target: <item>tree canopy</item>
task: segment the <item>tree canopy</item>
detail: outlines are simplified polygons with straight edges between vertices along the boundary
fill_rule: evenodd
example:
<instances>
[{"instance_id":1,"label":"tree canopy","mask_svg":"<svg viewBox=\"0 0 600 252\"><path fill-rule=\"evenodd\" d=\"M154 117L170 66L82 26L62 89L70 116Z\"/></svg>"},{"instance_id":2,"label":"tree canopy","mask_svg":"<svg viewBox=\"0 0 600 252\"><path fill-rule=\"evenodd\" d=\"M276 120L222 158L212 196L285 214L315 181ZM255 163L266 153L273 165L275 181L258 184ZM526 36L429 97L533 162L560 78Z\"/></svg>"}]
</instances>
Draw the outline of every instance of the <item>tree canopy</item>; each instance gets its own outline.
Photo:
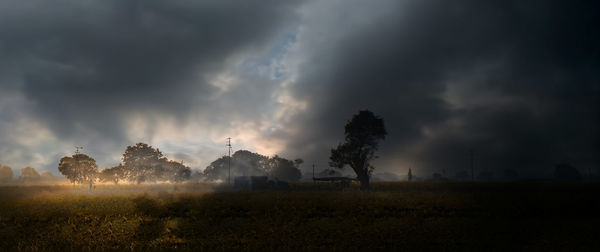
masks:
<instances>
[{"instance_id":1,"label":"tree canopy","mask_svg":"<svg viewBox=\"0 0 600 252\"><path fill-rule=\"evenodd\" d=\"M2 165L0 163L0 183L7 183L12 181L13 179L14 174L11 167Z\"/></svg>"},{"instance_id":2,"label":"tree canopy","mask_svg":"<svg viewBox=\"0 0 600 252\"><path fill-rule=\"evenodd\" d=\"M107 171L107 173L112 173L116 176L131 181L139 183L146 182L168 181L175 182L183 181L189 179L191 172L190 168L178 162L168 160L159 149L144 143L137 143L136 145L127 147L123 155L122 163L122 167L113 167L113 171Z\"/></svg>"},{"instance_id":3,"label":"tree canopy","mask_svg":"<svg viewBox=\"0 0 600 252\"><path fill-rule=\"evenodd\" d=\"M234 153L231 158L231 175L232 179L236 176L268 176L274 179L291 182L298 181L301 177L301 173L298 166L303 162L300 158L293 161L282 158L276 155L270 158L267 156L245 150L239 150ZM204 171L204 175L205 179L212 181L220 180L225 181L228 179L229 173L229 156L224 156L212 162Z\"/></svg>"},{"instance_id":4,"label":"tree canopy","mask_svg":"<svg viewBox=\"0 0 600 252\"><path fill-rule=\"evenodd\" d=\"M103 169L100 173L99 178L101 182L113 182L116 184L122 179L124 178L125 170L124 166L122 164L118 164L117 166L112 167Z\"/></svg>"},{"instance_id":5,"label":"tree canopy","mask_svg":"<svg viewBox=\"0 0 600 252\"><path fill-rule=\"evenodd\" d=\"M95 160L91 157L87 155L78 153L73 155L70 157L66 156L61 159L58 166L58 171L62 174L73 183L84 183L88 181L96 178L98 173L98 167Z\"/></svg>"},{"instance_id":6,"label":"tree canopy","mask_svg":"<svg viewBox=\"0 0 600 252\"><path fill-rule=\"evenodd\" d=\"M375 152L378 148L379 141L385 139L387 132L385 128L383 119L375 115L370 111L366 110L362 110L351 119L345 126L345 142L339 144L336 148L331 150L330 161L330 166L342 169L346 165L350 166L355 172L361 184L361 189L368 189L370 186L369 182L371 174L374 168L369 162L376 158Z\"/></svg>"},{"instance_id":7,"label":"tree canopy","mask_svg":"<svg viewBox=\"0 0 600 252\"><path fill-rule=\"evenodd\" d=\"M302 175L300 170L298 166L302 163L301 159L296 159L295 161L287 160L276 155L269 159L269 163L267 172L272 178L285 181L292 182L298 181Z\"/></svg>"},{"instance_id":8,"label":"tree canopy","mask_svg":"<svg viewBox=\"0 0 600 252\"><path fill-rule=\"evenodd\" d=\"M231 165L231 177L240 176L267 176L266 172L268 164L268 157L263 155L245 150L239 150L234 153L231 158L231 163L229 163L229 157L227 156L223 156L212 162L204 171L204 175L205 179L212 181L220 180L225 181L228 179L229 173L229 164Z\"/></svg>"},{"instance_id":9,"label":"tree canopy","mask_svg":"<svg viewBox=\"0 0 600 252\"><path fill-rule=\"evenodd\" d=\"M582 176L580 172L574 167L569 164L568 164L562 163L564 164L559 164L555 166L555 170L554 173L555 179L565 181L578 181L582 179Z\"/></svg>"},{"instance_id":10,"label":"tree canopy","mask_svg":"<svg viewBox=\"0 0 600 252\"><path fill-rule=\"evenodd\" d=\"M28 167L21 168L21 175L20 175L18 180L21 182L27 183L32 182L37 182L39 181L41 177L39 173L34 168L27 166Z\"/></svg>"},{"instance_id":11,"label":"tree canopy","mask_svg":"<svg viewBox=\"0 0 600 252\"><path fill-rule=\"evenodd\" d=\"M137 143L136 145L127 147L122 158L122 162L116 166L104 169L100 173L94 159L84 154L76 154L71 157L64 157L60 160L59 167L59 171L68 179L74 183L84 183L92 179L98 179L102 182L112 182L117 183L122 180L139 183L146 182L155 182L162 181L179 182L189 179L191 174L191 169L181 163L169 160L156 148L144 143Z\"/></svg>"}]
</instances>

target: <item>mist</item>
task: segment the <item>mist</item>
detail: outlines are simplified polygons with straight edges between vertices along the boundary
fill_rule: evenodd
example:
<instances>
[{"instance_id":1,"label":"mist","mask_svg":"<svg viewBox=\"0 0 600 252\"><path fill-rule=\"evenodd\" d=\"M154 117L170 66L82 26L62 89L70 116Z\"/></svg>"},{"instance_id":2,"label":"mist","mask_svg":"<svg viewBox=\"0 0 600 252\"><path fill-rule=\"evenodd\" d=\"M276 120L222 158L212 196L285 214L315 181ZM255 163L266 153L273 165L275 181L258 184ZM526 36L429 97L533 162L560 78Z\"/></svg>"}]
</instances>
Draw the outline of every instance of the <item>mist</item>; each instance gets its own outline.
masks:
<instances>
[{"instance_id":1,"label":"mist","mask_svg":"<svg viewBox=\"0 0 600 252\"><path fill-rule=\"evenodd\" d=\"M600 240L595 236L600 225L600 56L600 1L528 0L294 0L201 0L0 0L0 248L8 250L56 251L85 250L120 251L188 250L225 251L236 250L409 251L548 251L557 250L600 251Z\"/></svg>"},{"instance_id":2,"label":"mist","mask_svg":"<svg viewBox=\"0 0 600 252\"><path fill-rule=\"evenodd\" d=\"M11 167L0 164L0 185L24 185L47 184L65 184L69 182L67 179L61 176L55 176L49 172L44 172L40 173L34 168L28 166L20 169L20 175L16 177Z\"/></svg>"}]
</instances>

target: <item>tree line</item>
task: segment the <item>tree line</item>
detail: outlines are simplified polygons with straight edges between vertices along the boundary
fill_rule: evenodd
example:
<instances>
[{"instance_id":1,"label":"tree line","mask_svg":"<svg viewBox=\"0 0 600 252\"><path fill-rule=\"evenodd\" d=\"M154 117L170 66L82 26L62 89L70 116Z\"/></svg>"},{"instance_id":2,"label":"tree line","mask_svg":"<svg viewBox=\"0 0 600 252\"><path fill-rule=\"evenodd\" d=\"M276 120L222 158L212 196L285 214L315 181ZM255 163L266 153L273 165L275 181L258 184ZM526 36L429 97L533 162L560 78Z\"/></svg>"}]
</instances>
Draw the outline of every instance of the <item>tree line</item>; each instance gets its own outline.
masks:
<instances>
[{"instance_id":1,"label":"tree line","mask_svg":"<svg viewBox=\"0 0 600 252\"><path fill-rule=\"evenodd\" d=\"M299 166L303 163L303 159L288 160L277 155L270 157L244 150L239 150L232 155L230 161L229 156L224 156L214 161L204 170L203 175L204 179L210 181L226 181L229 177L231 171L231 180L235 176L267 176L274 179L290 182L297 182L302 176Z\"/></svg>"},{"instance_id":2,"label":"tree line","mask_svg":"<svg viewBox=\"0 0 600 252\"><path fill-rule=\"evenodd\" d=\"M123 154L121 163L113 167L107 168L99 171L95 160L91 157L87 155L79 153L61 158L58 167L59 172L73 183L85 183L89 181L112 182L117 183L123 180L136 183L153 182L180 182L189 179L191 174L191 169L179 162L168 160L160 150L144 143L138 143L133 146L128 146Z\"/></svg>"},{"instance_id":3,"label":"tree line","mask_svg":"<svg viewBox=\"0 0 600 252\"><path fill-rule=\"evenodd\" d=\"M99 171L94 159L84 154L76 154L70 157L64 157L60 160L59 171L73 182L82 183L91 179L98 179L102 181L113 181L117 183L121 180L125 180L138 183L164 181L177 182L191 179L191 169L178 162L168 160L159 150L143 143L139 143L134 146L128 146L119 165ZM375 154L379 147L379 143L388 135L383 118L367 110L361 110L346 122L344 129L344 140L331 150L329 160L330 167L340 169L347 167L353 168L362 189L369 189L371 177L374 169L372 161L377 158ZM292 182L298 181L302 176L300 169L303 159L290 160L277 156L270 157L245 150L238 150L231 157L223 156L210 163L203 171L194 173L203 181L225 181L236 176L267 176L274 179ZM558 180L573 181L581 180L582 176L580 172L569 164L560 164L555 167L554 177ZM504 178L515 179L518 177L516 170L506 169ZM480 173L479 180L491 180L492 176L490 172ZM457 179L467 180L469 176L468 172L463 171L457 174ZM431 180L445 180L445 174L434 173ZM341 176L334 169L321 176ZM409 181L416 178L410 168L407 177ZM29 173L26 171L21 174Z\"/></svg>"},{"instance_id":4,"label":"tree line","mask_svg":"<svg viewBox=\"0 0 600 252\"><path fill-rule=\"evenodd\" d=\"M48 183L61 182L62 179L60 177L56 177L49 172L45 172L39 173L33 168L28 166L21 169L21 174L15 179L14 174L12 168L8 166L0 164L0 184L21 183Z\"/></svg>"},{"instance_id":5,"label":"tree line","mask_svg":"<svg viewBox=\"0 0 600 252\"><path fill-rule=\"evenodd\" d=\"M62 157L59 162L58 169L61 174L73 183L85 183L93 181L118 183L123 180L132 183L179 182L189 180L192 176L191 168L182 163L167 159L159 149L144 143L138 143L132 146L127 146L120 163L113 167L106 168L100 171L95 159L83 153L76 153L71 156ZM352 168L356 174L362 189L369 189L371 174L374 168L370 162L378 157L374 154L378 150L379 143L387 134L382 118L367 110L363 110L353 116L345 125L345 141L331 151L329 166L341 169L348 166ZM223 156L213 161L201 172L193 173L197 180L208 181L225 181L236 176L267 176L271 179L293 182L300 180L302 176L300 169L303 159L288 160L277 155L270 157L245 150L238 150L231 157ZM32 168L28 167L21 170L21 180L32 181L41 176ZM5 167L0 167L0 182L12 180L12 169ZM48 173L43 175L47 176L52 174Z\"/></svg>"},{"instance_id":6,"label":"tree line","mask_svg":"<svg viewBox=\"0 0 600 252\"><path fill-rule=\"evenodd\" d=\"M144 143L138 143L133 146L128 146L122 156L122 162L115 166L99 170L95 159L85 154L79 153L61 158L58 167L59 172L73 183L88 183L89 181L110 182L118 183L123 180L132 183L179 182L189 180L192 175L191 169L182 163L167 159L159 149ZM277 156L270 157L244 150L239 150L233 154L230 161L229 156L224 156L214 161L202 172L195 173L202 181L226 181L230 173L232 178L236 176L268 176L275 179L291 182L298 181L301 177L299 166L303 163L302 159L290 160ZM231 164L231 173L228 171Z\"/></svg>"}]
</instances>

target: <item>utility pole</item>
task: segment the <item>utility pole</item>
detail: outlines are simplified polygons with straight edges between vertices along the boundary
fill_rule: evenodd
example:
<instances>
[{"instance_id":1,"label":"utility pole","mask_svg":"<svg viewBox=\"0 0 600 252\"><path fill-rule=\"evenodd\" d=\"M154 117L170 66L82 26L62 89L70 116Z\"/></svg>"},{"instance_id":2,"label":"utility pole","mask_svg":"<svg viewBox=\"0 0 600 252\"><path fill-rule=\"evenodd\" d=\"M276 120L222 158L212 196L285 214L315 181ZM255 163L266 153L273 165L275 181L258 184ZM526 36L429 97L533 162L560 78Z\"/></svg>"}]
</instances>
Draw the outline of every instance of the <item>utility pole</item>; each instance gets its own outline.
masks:
<instances>
[{"instance_id":1,"label":"utility pole","mask_svg":"<svg viewBox=\"0 0 600 252\"><path fill-rule=\"evenodd\" d=\"M314 184L316 184L315 175L315 164L313 164L312 167L312 175Z\"/></svg>"},{"instance_id":2,"label":"utility pole","mask_svg":"<svg viewBox=\"0 0 600 252\"><path fill-rule=\"evenodd\" d=\"M472 149L470 149L470 164L471 168L472 178L473 182L475 180L474 177L474 153Z\"/></svg>"},{"instance_id":3,"label":"utility pole","mask_svg":"<svg viewBox=\"0 0 600 252\"><path fill-rule=\"evenodd\" d=\"M228 180L228 184L232 184L230 183L231 171L231 147L232 149L231 142L231 137L228 137L226 146L228 147Z\"/></svg>"},{"instance_id":4,"label":"utility pole","mask_svg":"<svg viewBox=\"0 0 600 252\"><path fill-rule=\"evenodd\" d=\"M79 154L81 154L80 150L81 150L84 148L82 147L77 146L75 147L76 149L74 157L75 155L75 160L78 162L76 162L78 170L79 170L80 163L79 162Z\"/></svg>"}]
</instances>

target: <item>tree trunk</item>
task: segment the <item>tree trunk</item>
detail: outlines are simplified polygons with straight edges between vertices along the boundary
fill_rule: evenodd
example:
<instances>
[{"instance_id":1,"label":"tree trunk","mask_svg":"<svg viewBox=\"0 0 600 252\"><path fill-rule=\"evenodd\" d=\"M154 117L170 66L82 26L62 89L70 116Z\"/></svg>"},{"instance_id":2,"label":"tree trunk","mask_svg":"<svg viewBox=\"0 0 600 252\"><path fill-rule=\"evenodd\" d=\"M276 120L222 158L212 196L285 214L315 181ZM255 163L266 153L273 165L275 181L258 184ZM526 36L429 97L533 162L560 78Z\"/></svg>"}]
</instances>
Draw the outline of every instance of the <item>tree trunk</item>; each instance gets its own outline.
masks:
<instances>
[{"instance_id":1,"label":"tree trunk","mask_svg":"<svg viewBox=\"0 0 600 252\"><path fill-rule=\"evenodd\" d=\"M370 179L367 173L360 173L360 174L358 177L360 184L360 189L363 190L369 190L370 188Z\"/></svg>"}]
</instances>

